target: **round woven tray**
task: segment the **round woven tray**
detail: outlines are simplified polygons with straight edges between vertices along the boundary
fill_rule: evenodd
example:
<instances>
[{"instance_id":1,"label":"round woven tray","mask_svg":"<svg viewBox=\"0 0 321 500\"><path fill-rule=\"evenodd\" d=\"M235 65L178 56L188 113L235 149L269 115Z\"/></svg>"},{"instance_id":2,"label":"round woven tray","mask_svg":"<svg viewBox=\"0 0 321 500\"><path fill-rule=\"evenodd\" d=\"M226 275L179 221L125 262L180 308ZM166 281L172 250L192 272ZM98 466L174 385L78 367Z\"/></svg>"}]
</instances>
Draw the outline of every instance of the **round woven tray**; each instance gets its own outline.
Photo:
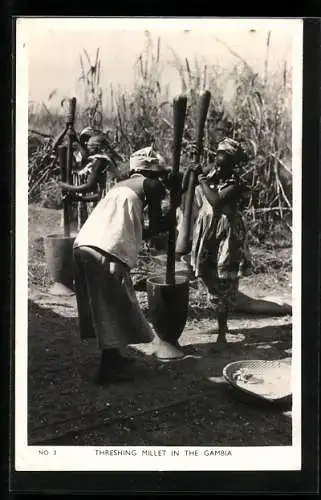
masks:
<instances>
[{"instance_id":1,"label":"round woven tray","mask_svg":"<svg viewBox=\"0 0 321 500\"><path fill-rule=\"evenodd\" d=\"M226 381L235 389L241 393L246 394L258 399L275 403L289 399L292 395L291 384L291 360L275 360L271 361L261 360L243 360L241 361L235 361L225 366L223 370L223 375ZM242 372L248 374L252 374L256 380L263 380L267 378L271 381L271 371L276 381L273 391L273 384L270 382L266 393L264 393L264 384L238 381L236 377ZM279 380L282 380L282 384L280 384Z\"/></svg>"}]
</instances>

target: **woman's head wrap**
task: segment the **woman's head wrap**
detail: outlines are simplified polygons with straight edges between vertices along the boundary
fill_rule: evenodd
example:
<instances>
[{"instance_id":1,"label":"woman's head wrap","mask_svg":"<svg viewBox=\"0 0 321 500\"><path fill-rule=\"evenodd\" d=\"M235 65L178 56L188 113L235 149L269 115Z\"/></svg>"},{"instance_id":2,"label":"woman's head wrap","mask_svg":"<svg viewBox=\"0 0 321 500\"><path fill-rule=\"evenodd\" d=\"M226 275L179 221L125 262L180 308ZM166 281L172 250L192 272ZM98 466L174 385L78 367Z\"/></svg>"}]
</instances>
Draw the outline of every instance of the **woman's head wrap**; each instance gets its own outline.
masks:
<instances>
[{"instance_id":1,"label":"woman's head wrap","mask_svg":"<svg viewBox=\"0 0 321 500\"><path fill-rule=\"evenodd\" d=\"M155 171L153 172L161 171L165 169L165 159L151 147L146 147L135 152L130 156L130 170L141 171Z\"/></svg>"},{"instance_id":2,"label":"woman's head wrap","mask_svg":"<svg viewBox=\"0 0 321 500\"><path fill-rule=\"evenodd\" d=\"M81 138L85 136L91 137L95 135L97 133L92 127L88 126L89 127L86 127L80 132L79 137Z\"/></svg>"},{"instance_id":3,"label":"woman's head wrap","mask_svg":"<svg viewBox=\"0 0 321 500\"><path fill-rule=\"evenodd\" d=\"M93 146L102 147L106 145L106 138L104 134L98 134L90 137L87 144L87 147Z\"/></svg>"},{"instance_id":4,"label":"woman's head wrap","mask_svg":"<svg viewBox=\"0 0 321 500\"><path fill-rule=\"evenodd\" d=\"M240 143L234 139L228 138L223 139L218 145L217 150L217 152L222 151L232 156L236 156L242 149Z\"/></svg>"}]
</instances>

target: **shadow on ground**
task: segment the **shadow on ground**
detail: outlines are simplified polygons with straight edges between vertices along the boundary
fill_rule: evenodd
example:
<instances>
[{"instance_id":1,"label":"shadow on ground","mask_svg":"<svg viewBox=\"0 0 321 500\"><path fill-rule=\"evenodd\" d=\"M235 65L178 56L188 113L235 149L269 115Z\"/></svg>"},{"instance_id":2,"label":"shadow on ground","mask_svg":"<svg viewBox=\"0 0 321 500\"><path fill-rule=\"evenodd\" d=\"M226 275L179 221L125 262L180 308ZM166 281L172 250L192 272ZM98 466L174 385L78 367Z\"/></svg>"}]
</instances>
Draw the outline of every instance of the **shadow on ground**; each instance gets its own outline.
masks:
<instances>
[{"instance_id":1,"label":"shadow on ground","mask_svg":"<svg viewBox=\"0 0 321 500\"><path fill-rule=\"evenodd\" d=\"M69 446L74 445L109 446L113 445L240 446L291 445L291 413L285 408L258 405L252 401L239 400L234 392L222 377L223 366L232 361L242 359L279 359L287 357L292 343L290 325L234 330L234 335L229 336L230 343L222 352L213 352L216 336L208 332L203 335L189 331L182 334L183 348L187 356L184 360L171 363L162 363L152 357L152 345L129 349L136 358L135 377L134 381L99 389L93 383L99 360L99 352L95 341L79 342L77 318L71 315L67 306L64 314L57 314L49 307L42 307L29 300L28 354L28 445L51 444Z\"/></svg>"}]
</instances>

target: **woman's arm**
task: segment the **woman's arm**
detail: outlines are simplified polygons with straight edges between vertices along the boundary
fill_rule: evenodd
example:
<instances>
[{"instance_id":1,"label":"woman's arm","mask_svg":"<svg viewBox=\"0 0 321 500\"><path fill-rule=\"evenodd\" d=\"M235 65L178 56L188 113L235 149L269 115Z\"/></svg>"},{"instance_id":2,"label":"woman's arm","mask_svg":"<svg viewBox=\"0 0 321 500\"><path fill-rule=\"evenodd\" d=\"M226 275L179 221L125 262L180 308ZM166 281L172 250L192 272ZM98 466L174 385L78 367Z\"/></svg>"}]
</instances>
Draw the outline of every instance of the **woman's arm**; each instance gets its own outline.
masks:
<instances>
[{"instance_id":1,"label":"woman's arm","mask_svg":"<svg viewBox=\"0 0 321 500\"><path fill-rule=\"evenodd\" d=\"M163 215L161 204L166 194L164 186L158 181L153 180L149 179L145 179L144 184L144 190L146 195L147 203L149 224L148 229L143 231L143 238L146 239L150 238L160 233L165 232L169 229L169 218L168 214Z\"/></svg>"},{"instance_id":2,"label":"woman's arm","mask_svg":"<svg viewBox=\"0 0 321 500\"><path fill-rule=\"evenodd\" d=\"M244 188L242 184L233 184L224 188L219 192L216 187L214 188L209 187L208 182L204 177L200 176L199 180L201 188L207 200L214 209L220 208L229 202L236 199L242 195Z\"/></svg>"},{"instance_id":3,"label":"woman's arm","mask_svg":"<svg viewBox=\"0 0 321 500\"><path fill-rule=\"evenodd\" d=\"M97 154L95 160L101 160L105 162L106 162L106 170L112 173L114 177L116 180L120 180L122 176L121 172L117 166L116 162L115 161L111 156L106 154L107 153L103 153L101 154Z\"/></svg>"},{"instance_id":4,"label":"woman's arm","mask_svg":"<svg viewBox=\"0 0 321 500\"><path fill-rule=\"evenodd\" d=\"M117 181L120 180L121 180L122 176L121 172L118 168L116 163L115 163L113 159L110 159L110 163L109 163L107 168L114 176L114 177Z\"/></svg>"},{"instance_id":5,"label":"woman's arm","mask_svg":"<svg viewBox=\"0 0 321 500\"><path fill-rule=\"evenodd\" d=\"M98 158L94 163L90 174L86 183L77 186L69 184L64 182L60 182L59 185L62 189L64 191L75 193L87 193L91 192L97 187L98 181L99 173L105 168L104 161Z\"/></svg>"},{"instance_id":6,"label":"woman's arm","mask_svg":"<svg viewBox=\"0 0 321 500\"><path fill-rule=\"evenodd\" d=\"M183 194L187 191L191 174L194 173L196 180L198 176L202 174L202 167L199 165L192 165L186 169L182 175L182 179L181 184L182 194Z\"/></svg>"},{"instance_id":7,"label":"woman's arm","mask_svg":"<svg viewBox=\"0 0 321 500\"><path fill-rule=\"evenodd\" d=\"M80 201L85 202L95 202L100 200L100 195L96 193L96 194L83 195L81 194L68 192L68 193L64 195L64 199L71 200L69 201L76 202Z\"/></svg>"}]
</instances>

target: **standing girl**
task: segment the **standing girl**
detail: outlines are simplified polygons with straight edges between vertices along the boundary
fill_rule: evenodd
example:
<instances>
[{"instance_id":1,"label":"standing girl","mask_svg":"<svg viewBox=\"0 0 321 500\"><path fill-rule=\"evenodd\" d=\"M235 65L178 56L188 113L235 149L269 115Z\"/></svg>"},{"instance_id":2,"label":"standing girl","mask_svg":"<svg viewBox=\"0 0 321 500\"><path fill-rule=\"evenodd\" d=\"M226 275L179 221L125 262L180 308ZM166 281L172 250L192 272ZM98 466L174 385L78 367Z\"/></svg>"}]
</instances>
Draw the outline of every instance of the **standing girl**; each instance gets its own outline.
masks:
<instances>
[{"instance_id":1,"label":"standing girl","mask_svg":"<svg viewBox=\"0 0 321 500\"><path fill-rule=\"evenodd\" d=\"M196 202L199 210L194 230L191 258L191 263L196 277L200 277L207 288L210 301L217 315L219 332L217 341L220 345L226 343L226 339L228 314L236 303L240 276L247 275L249 268L249 257L247 247L247 235L241 212L246 192L246 186L239 178L235 168L243 152L238 142L227 137L218 145L215 165L207 175L202 174L198 176L199 184L196 189L195 194Z\"/></svg>"}]
</instances>

